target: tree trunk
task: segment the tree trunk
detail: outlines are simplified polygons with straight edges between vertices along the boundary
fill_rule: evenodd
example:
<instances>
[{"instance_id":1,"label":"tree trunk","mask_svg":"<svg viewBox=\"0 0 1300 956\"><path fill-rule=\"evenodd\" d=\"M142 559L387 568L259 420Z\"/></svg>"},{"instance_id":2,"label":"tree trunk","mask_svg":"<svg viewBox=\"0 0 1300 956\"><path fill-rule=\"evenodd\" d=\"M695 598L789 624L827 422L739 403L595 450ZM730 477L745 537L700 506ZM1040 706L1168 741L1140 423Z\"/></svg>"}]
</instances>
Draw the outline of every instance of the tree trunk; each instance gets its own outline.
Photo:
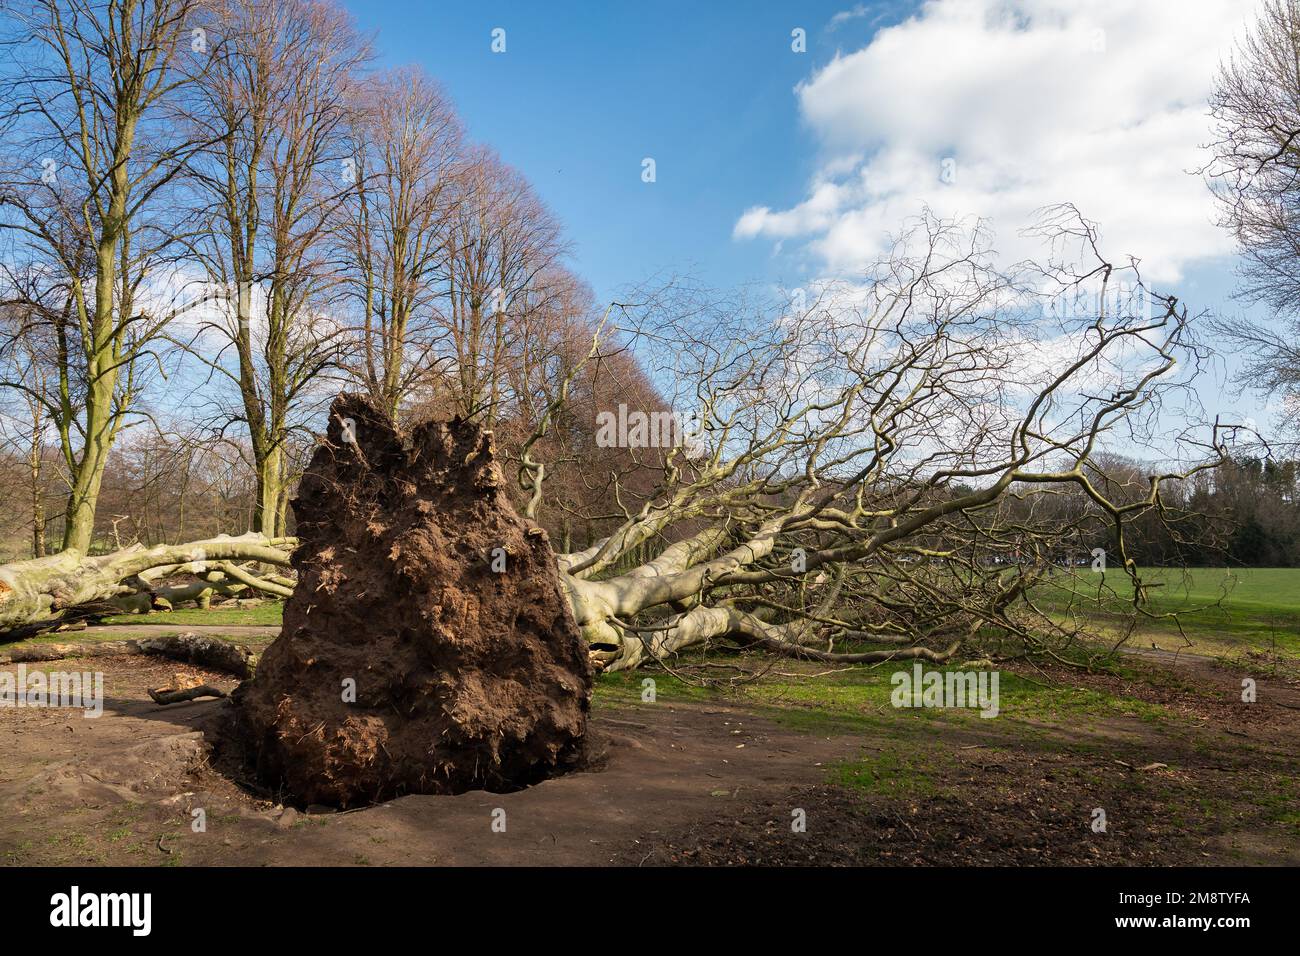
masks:
<instances>
[{"instance_id":1,"label":"tree trunk","mask_svg":"<svg viewBox=\"0 0 1300 956\"><path fill-rule=\"evenodd\" d=\"M255 515L254 530L269 537L275 537L282 529L280 523L280 505L282 494L283 449L279 443L275 443L256 463L258 499Z\"/></svg>"},{"instance_id":2,"label":"tree trunk","mask_svg":"<svg viewBox=\"0 0 1300 956\"><path fill-rule=\"evenodd\" d=\"M46 555L45 532L46 519L42 480L42 435L41 413L39 404L33 404L34 417L31 446L29 456L29 469L31 485L32 531L32 558L41 558Z\"/></svg>"},{"instance_id":3,"label":"tree trunk","mask_svg":"<svg viewBox=\"0 0 1300 956\"><path fill-rule=\"evenodd\" d=\"M0 633L9 632L10 638L55 625L84 609L109 606L122 597L154 590L141 576L154 569L238 561L254 561L283 566L288 565L288 539L273 539L254 533L237 537L223 536L179 545L129 548L106 555L89 557L72 548L49 556L0 566ZM204 588L196 588L196 597Z\"/></svg>"},{"instance_id":4,"label":"tree trunk","mask_svg":"<svg viewBox=\"0 0 1300 956\"><path fill-rule=\"evenodd\" d=\"M112 395L116 377L116 371L104 371L88 391L85 416L86 440L73 477L73 484L67 502L62 550L85 554L92 546L99 492L113 437Z\"/></svg>"}]
</instances>

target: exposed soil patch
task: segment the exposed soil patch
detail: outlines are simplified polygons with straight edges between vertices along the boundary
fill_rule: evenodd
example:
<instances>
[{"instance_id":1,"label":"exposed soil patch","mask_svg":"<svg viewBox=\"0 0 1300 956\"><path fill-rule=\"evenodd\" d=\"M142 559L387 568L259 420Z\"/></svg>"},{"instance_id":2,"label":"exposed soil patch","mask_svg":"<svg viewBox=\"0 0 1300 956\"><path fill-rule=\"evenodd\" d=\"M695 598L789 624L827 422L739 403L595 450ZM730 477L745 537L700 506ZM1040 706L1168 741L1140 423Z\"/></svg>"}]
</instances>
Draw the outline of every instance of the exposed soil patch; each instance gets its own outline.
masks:
<instances>
[{"instance_id":1,"label":"exposed soil patch","mask_svg":"<svg viewBox=\"0 0 1300 956\"><path fill-rule=\"evenodd\" d=\"M1231 862L1289 865L1300 863L1300 838L1263 814L1252 815L1250 835L1271 834L1244 847L1236 829L1244 822L1234 813L1219 814L1217 806L1238 797L1235 778L1224 774L1161 770L1144 772L1073 754L982 753L976 760L962 760L936 780L940 791L923 795L863 794L849 786L819 786L798 791L779 801L754 801L729 809L726 814L670 834L642 863L681 865L1127 865L1200 865ZM791 814L796 809L803 813L807 831L794 833ZM1105 812L1105 832L1092 829L1099 809Z\"/></svg>"},{"instance_id":2,"label":"exposed soil patch","mask_svg":"<svg viewBox=\"0 0 1300 956\"><path fill-rule=\"evenodd\" d=\"M454 794L474 789L507 791L532 784L580 763L591 682L585 648L562 590L545 532L524 522L512 508L493 454L491 434L463 421L425 423L404 434L364 398L344 396L332 406L327 439L315 452L293 503L300 543L292 558L299 582L285 608L281 635L265 650L255 678L236 693L237 734L247 746L257 779L301 805L322 804L346 808L410 793Z\"/></svg>"},{"instance_id":3,"label":"exposed soil patch","mask_svg":"<svg viewBox=\"0 0 1300 956\"><path fill-rule=\"evenodd\" d=\"M413 795L342 813L312 806L309 813L248 792L208 765L199 731L228 705L211 700L160 707L148 700L145 688L169 683L177 672L230 689L235 680L197 668L136 656L59 663L105 672L106 716L90 721L71 711L0 709L0 861L8 864L245 865L589 865L846 864L875 865L1016 864L1300 864L1300 800L1294 787L1300 744L1294 712L1270 702L1281 689L1261 680L1260 705L1278 710L1249 724L1210 722L1190 714L1165 722L1113 714L1081 721L1003 718L955 723L890 714L888 723L851 730L801 729L772 721L806 714L730 698L700 702L601 703L589 721L600 771L570 773L512 793L467 792L453 796ZM1106 810L1107 832L1093 832L1094 809ZM791 830L795 810L804 811L806 831ZM204 830L195 831L195 810L203 810Z\"/></svg>"},{"instance_id":4,"label":"exposed soil patch","mask_svg":"<svg viewBox=\"0 0 1300 956\"><path fill-rule=\"evenodd\" d=\"M590 718L597 771L571 773L513 793L472 791L453 796L413 795L342 813L312 806L305 812L249 793L204 762L199 730L210 724L226 704L208 700L161 707L147 700L146 688L170 681L172 671L142 658L95 658L92 666L104 672L108 701L103 719L87 720L67 711L0 710L0 743L9 770L0 786L0 861L10 864L229 865L423 865L599 865L649 852L658 832L692 823L721 802L783 792L821 780L826 765L857 750L856 739L808 737L724 703L602 707ZM229 688L235 681L190 667L187 674ZM203 810L206 830L194 832L194 810Z\"/></svg>"}]
</instances>

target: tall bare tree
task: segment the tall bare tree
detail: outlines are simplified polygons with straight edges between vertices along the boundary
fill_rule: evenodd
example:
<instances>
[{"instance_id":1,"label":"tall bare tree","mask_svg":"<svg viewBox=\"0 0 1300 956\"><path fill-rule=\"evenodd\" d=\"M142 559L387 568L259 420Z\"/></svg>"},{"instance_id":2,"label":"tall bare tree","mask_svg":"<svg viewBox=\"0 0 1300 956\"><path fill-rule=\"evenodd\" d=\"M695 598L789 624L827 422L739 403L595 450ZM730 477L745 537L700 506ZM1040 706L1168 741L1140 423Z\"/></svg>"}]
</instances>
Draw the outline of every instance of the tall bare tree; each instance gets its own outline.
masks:
<instances>
[{"instance_id":1,"label":"tall bare tree","mask_svg":"<svg viewBox=\"0 0 1300 956\"><path fill-rule=\"evenodd\" d=\"M559 227L524 178L484 148L473 153L459 178L457 194L449 220L445 263L446 303L443 312L451 359L449 382L452 409L463 418L481 417L490 427L498 415L511 360L519 356L532 315L546 311L549 298L565 290L567 283L555 267L564 252Z\"/></svg>"},{"instance_id":2,"label":"tall bare tree","mask_svg":"<svg viewBox=\"0 0 1300 956\"><path fill-rule=\"evenodd\" d=\"M360 355L355 371L369 393L393 413L436 367L438 277L447 257L447 225L462 164L462 132L456 113L440 88L419 70L407 68L373 78L356 96L353 125L356 183L347 195L339 231L340 256L348 267L348 290L359 314Z\"/></svg>"},{"instance_id":3,"label":"tall bare tree","mask_svg":"<svg viewBox=\"0 0 1300 956\"><path fill-rule=\"evenodd\" d=\"M1294 444L1300 444L1300 3L1295 0L1263 0L1256 24L1220 71L1210 103L1216 128L1207 178L1219 201L1223 225L1235 235L1241 260L1241 298L1267 308L1272 320L1219 322L1219 331L1240 347L1245 360L1239 381L1283 400L1279 424Z\"/></svg>"},{"instance_id":4,"label":"tall bare tree","mask_svg":"<svg viewBox=\"0 0 1300 956\"><path fill-rule=\"evenodd\" d=\"M66 363L59 396L81 393L75 423L66 420L71 399L54 408L69 446L71 488L66 507L63 547L84 553L92 544L99 491L110 450L139 393L138 368L171 313L144 284L167 259L173 247L175 218L165 208L169 188L200 144L181 130L170 108L180 89L206 66L209 52L191 0L37 0L16 5L8 17L16 32L5 40L14 58L0 85L5 146L0 175L1 229L11 234L27 263L21 274L65 302L51 306L59 318L60 359Z\"/></svg>"},{"instance_id":5,"label":"tall bare tree","mask_svg":"<svg viewBox=\"0 0 1300 956\"><path fill-rule=\"evenodd\" d=\"M287 453L292 429L302 426L319 399L318 376L335 365L343 317L329 314L328 300L341 275L330 253L331 234L342 198L354 179L348 145L349 102L369 53L347 14L332 3L316 0L212 0L212 26L223 33L223 49L198 87L190 115L198 136L215 144L191 165L201 199L192 248L212 283L227 291L226 306L200 323L181 345L236 390L237 400L219 410L220 427L237 421L247 428L259 494L252 528L272 537L282 531L290 474Z\"/></svg>"}]
</instances>

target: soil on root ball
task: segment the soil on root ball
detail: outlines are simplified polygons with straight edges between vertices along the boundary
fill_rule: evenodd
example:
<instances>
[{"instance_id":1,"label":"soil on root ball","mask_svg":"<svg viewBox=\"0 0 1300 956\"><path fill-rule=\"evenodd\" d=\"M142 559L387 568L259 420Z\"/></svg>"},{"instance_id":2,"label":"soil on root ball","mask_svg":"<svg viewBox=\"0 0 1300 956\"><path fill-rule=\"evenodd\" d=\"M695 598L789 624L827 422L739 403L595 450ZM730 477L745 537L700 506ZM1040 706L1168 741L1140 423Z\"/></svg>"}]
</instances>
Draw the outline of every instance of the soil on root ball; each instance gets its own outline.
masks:
<instances>
[{"instance_id":1,"label":"soil on root ball","mask_svg":"<svg viewBox=\"0 0 1300 956\"><path fill-rule=\"evenodd\" d=\"M343 395L332 406L327 437L314 454L293 504L300 544L292 559L299 581L285 608L282 634L265 651L255 675L234 694L234 732L262 785L302 805L356 806L405 794L519 789L580 764L592 685L586 650L564 596L548 538L517 515L504 491L490 433L462 420L424 422L406 434L369 400Z\"/></svg>"}]
</instances>

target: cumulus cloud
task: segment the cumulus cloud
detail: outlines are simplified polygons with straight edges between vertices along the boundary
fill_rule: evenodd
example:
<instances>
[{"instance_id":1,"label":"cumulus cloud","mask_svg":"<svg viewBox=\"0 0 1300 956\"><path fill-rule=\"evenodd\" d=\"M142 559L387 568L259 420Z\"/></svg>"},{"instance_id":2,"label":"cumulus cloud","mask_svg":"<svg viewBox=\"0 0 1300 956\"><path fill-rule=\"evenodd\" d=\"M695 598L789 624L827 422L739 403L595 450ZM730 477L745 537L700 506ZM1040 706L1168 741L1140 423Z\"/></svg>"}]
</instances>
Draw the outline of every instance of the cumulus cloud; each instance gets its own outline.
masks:
<instances>
[{"instance_id":1,"label":"cumulus cloud","mask_svg":"<svg viewBox=\"0 0 1300 956\"><path fill-rule=\"evenodd\" d=\"M1104 252L1113 259L1139 256L1147 279L1177 281L1191 262L1232 252L1230 238L1214 224L1212 200L1198 174L1209 129L1206 101L1218 65L1253 12L1242 0L1142 0L1093 0L928 0L912 18L877 32L865 48L834 58L796 88L799 108L821 151L821 164L803 202L783 211L760 205L746 210L733 227L736 239L800 240L827 273L849 275L886 250L888 237L926 205L944 217L985 216L996 231L1000 251L1011 261L1040 251L1035 241L1017 235L1041 207L1069 201L1101 226Z\"/></svg>"}]
</instances>

